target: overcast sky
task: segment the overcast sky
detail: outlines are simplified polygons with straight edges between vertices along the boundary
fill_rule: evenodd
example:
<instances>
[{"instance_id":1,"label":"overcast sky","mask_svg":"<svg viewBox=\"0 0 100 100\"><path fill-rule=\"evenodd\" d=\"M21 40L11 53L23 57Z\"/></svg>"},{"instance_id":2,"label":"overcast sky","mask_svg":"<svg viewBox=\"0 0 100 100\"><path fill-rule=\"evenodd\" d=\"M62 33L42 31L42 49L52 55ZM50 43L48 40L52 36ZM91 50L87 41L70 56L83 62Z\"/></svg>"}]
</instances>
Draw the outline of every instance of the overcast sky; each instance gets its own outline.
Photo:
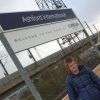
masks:
<instances>
[{"instance_id":1,"label":"overcast sky","mask_svg":"<svg viewBox=\"0 0 100 100\"><path fill-rule=\"evenodd\" d=\"M66 5L68 8L72 8L75 12L78 17L79 17L82 22L85 20L89 23L92 24L99 24L100 22L100 10L99 12L100 8L100 0L63 0ZM0 0L0 12L7 12L22 11L37 10L38 10L38 7L36 3L35 4L35 0Z\"/></svg>"},{"instance_id":2,"label":"overcast sky","mask_svg":"<svg viewBox=\"0 0 100 100\"><path fill-rule=\"evenodd\" d=\"M88 23L92 25L93 24L100 24L100 0L64 0L68 8L69 7L73 8L73 10L74 10L76 14L81 20L82 21L86 20Z\"/></svg>"},{"instance_id":3,"label":"overcast sky","mask_svg":"<svg viewBox=\"0 0 100 100\"><path fill-rule=\"evenodd\" d=\"M99 12L100 8L100 0L63 0L68 8L72 8L83 24L83 22L84 20L88 22L91 27L94 23L99 30L100 28L100 10ZM0 0L0 13L7 12L13 12L24 11L28 11L39 10L38 6L37 5L35 2L35 0ZM56 42L52 42L54 43L48 43L50 44L46 45L45 44L39 47L37 47L39 51L40 52L42 57L46 57L44 56L47 55L52 54L53 53L58 50L60 49ZM24 66L30 64L28 63L32 63L32 59L31 61L27 55L27 52L24 52L24 58L21 59L19 60L22 61L23 63L21 64ZM0 68L0 73L1 73L0 75L1 77L4 76L1 66ZM0 57L2 53L1 51L5 51L4 50L1 45L0 50ZM6 67L10 74L11 68L11 67L6 66ZM23 53L17 55L19 55L19 59L21 55L22 58L23 57ZM46 51L44 49L45 47L48 48ZM23 59L26 58L27 59L29 60L26 62L27 61ZM8 59L8 62L10 61L9 57ZM48 53L47 51L50 51L49 54ZM7 66L9 63L6 63ZM10 65L10 66L14 66L12 65L14 64ZM11 72L15 71L12 69L13 71ZM23 61L21 60L24 60L24 62ZM16 71L16 68L14 68L15 69ZM32 51L34 52L36 51ZM35 54L37 53L33 53ZM46 54L44 55L42 54ZM34 55L36 56L38 55ZM54 46L55 45L57 46Z\"/></svg>"}]
</instances>

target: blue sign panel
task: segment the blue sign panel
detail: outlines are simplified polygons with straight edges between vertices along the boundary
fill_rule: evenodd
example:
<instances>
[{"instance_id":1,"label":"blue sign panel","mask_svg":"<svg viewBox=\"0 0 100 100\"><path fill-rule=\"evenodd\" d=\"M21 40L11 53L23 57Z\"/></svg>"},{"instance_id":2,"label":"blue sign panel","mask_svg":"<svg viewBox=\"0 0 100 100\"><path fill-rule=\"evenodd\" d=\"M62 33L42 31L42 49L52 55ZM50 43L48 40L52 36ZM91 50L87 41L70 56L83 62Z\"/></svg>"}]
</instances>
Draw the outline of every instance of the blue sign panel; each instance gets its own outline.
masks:
<instances>
[{"instance_id":1,"label":"blue sign panel","mask_svg":"<svg viewBox=\"0 0 100 100\"><path fill-rule=\"evenodd\" d=\"M76 18L76 17L73 11L71 10L73 9L62 9L60 10L54 10L38 11L24 12L8 13L1 13L0 16L0 24L4 31L7 30L15 29L25 27L37 25L42 24L54 22L59 21L65 20L69 19Z\"/></svg>"}]
</instances>

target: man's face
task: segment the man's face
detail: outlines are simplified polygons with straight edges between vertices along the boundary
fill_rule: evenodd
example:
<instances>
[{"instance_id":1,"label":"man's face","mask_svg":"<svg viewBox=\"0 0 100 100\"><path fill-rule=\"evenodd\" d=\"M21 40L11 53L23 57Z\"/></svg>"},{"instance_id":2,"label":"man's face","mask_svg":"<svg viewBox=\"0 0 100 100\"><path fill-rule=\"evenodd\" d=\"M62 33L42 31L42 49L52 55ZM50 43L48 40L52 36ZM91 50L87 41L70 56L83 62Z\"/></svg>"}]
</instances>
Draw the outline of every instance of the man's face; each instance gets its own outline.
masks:
<instances>
[{"instance_id":1,"label":"man's face","mask_svg":"<svg viewBox=\"0 0 100 100\"><path fill-rule=\"evenodd\" d=\"M73 60L72 62L68 63L68 67L71 72L74 73L78 71L79 69L78 70L78 66L77 62Z\"/></svg>"}]
</instances>

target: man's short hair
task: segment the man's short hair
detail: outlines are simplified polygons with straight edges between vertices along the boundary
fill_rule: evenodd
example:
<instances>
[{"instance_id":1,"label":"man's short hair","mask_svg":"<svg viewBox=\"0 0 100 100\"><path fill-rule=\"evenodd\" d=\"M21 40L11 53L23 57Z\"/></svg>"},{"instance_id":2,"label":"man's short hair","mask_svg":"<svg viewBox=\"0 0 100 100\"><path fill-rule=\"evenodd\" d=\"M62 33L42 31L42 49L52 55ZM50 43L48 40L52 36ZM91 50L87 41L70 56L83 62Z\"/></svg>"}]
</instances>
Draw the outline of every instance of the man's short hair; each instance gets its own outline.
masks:
<instances>
[{"instance_id":1,"label":"man's short hair","mask_svg":"<svg viewBox=\"0 0 100 100\"><path fill-rule=\"evenodd\" d=\"M67 56L64 61L64 63L68 65L68 63L71 63L73 61L77 62L76 58L75 58L71 56Z\"/></svg>"}]
</instances>

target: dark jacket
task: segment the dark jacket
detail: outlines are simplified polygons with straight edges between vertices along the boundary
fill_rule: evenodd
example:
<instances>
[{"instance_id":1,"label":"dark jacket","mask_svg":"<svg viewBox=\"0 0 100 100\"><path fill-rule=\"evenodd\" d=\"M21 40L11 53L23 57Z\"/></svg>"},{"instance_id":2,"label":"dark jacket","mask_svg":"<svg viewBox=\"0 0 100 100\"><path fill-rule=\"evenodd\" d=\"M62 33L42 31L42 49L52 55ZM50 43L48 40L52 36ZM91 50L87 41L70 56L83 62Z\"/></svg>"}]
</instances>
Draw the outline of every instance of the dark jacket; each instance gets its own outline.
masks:
<instances>
[{"instance_id":1,"label":"dark jacket","mask_svg":"<svg viewBox=\"0 0 100 100\"><path fill-rule=\"evenodd\" d=\"M68 75L66 82L66 89L68 94L70 98L70 100L100 100L100 79L88 68L86 67L88 66L82 65L77 66L79 67L79 71L80 71L78 75L75 75L71 73Z\"/></svg>"}]
</instances>

